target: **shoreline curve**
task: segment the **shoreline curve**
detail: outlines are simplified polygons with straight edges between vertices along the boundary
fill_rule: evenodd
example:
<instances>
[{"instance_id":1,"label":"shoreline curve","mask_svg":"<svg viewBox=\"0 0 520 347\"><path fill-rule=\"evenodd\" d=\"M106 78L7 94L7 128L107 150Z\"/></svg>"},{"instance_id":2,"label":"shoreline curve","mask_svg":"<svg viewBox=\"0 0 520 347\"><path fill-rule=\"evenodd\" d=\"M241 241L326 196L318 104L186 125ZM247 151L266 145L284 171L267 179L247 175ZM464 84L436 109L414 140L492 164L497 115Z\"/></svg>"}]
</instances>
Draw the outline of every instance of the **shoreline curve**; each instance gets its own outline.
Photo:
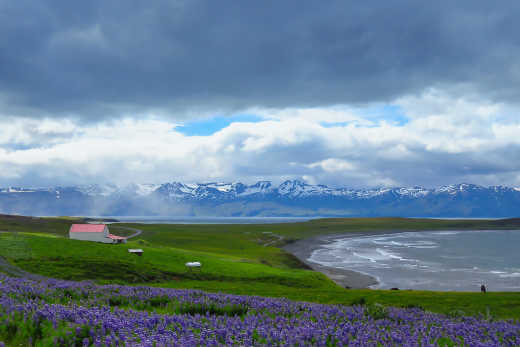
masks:
<instances>
[{"instance_id":1,"label":"shoreline curve","mask_svg":"<svg viewBox=\"0 0 520 347\"><path fill-rule=\"evenodd\" d=\"M321 272L337 284L344 288L351 289L371 289L371 287L380 284L376 278L370 275L347 269L343 269L325 266L312 262L308 261L313 251L317 250L321 246L339 238L349 238L378 235L385 235L406 232L402 230L386 230L384 231L373 231L353 232L342 234L324 235L298 240L282 247L286 251L292 254L315 271Z\"/></svg>"}]
</instances>

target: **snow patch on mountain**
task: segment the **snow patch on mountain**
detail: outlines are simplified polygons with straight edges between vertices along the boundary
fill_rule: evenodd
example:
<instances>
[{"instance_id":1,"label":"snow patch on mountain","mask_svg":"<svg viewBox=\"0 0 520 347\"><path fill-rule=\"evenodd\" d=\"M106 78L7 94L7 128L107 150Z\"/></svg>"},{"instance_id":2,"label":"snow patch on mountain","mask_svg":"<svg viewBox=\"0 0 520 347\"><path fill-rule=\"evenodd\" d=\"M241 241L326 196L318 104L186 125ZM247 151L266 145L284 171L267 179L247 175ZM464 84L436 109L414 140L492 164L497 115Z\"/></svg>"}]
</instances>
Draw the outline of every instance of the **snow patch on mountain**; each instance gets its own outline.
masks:
<instances>
[{"instance_id":1,"label":"snow patch on mountain","mask_svg":"<svg viewBox=\"0 0 520 347\"><path fill-rule=\"evenodd\" d=\"M414 187L410 188L398 188L395 190L398 195L405 196L409 196L418 198L419 197L423 197L431 193L431 190L419 187Z\"/></svg>"},{"instance_id":2,"label":"snow patch on mountain","mask_svg":"<svg viewBox=\"0 0 520 347\"><path fill-rule=\"evenodd\" d=\"M206 187L215 189L222 192L230 192L233 188L233 184L229 183L209 183L204 185L206 186Z\"/></svg>"},{"instance_id":3,"label":"snow patch on mountain","mask_svg":"<svg viewBox=\"0 0 520 347\"><path fill-rule=\"evenodd\" d=\"M35 192L35 190L28 188L30 189L25 188L13 187L9 187L8 189L7 187L7 192L10 193L30 193Z\"/></svg>"},{"instance_id":4,"label":"snow patch on mountain","mask_svg":"<svg viewBox=\"0 0 520 347\"><path fill-rule=\"evenodd\" d=\"M249 196L257 194L258 195L263 195L272 194L275 190L275 188L273 187L271 182L267 181L261 181L249 186L244 185L244 189L236 194L240 197L247 196Z\"/></svg>"}]
</instances>

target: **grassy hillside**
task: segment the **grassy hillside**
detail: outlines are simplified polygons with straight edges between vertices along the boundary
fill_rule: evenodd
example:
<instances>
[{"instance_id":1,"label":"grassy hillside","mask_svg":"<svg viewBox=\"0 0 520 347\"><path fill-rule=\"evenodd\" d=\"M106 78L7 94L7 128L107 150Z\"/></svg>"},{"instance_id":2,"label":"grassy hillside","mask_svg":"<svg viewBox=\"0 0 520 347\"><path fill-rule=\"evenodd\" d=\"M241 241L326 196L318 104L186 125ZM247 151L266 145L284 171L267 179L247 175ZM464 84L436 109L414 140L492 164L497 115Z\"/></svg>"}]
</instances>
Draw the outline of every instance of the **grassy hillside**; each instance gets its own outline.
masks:
<instances>
[{"instance_id":1,"label":"grassy hillside","mask_svg":"<svg viewBox=\"0 0 520 347\"><path fill-rule=\"evenodd\" d=\"M24 217L0 216L0 229L8 232L0 232L0 254L11 263L27 271L51 277L74 280L91 279L101 283L140 284L176 288L193 288L216 292L279 297L323 303L379 303L396 306L419 306L432 311L456 314L461 311L467 314L490 313L495 316L520 318L520 293L447 293L414 291L346 290L338 286L322 274L306 269L304 264L278 247L293 240L317 235L345 233L372 230L410 230L520 228L520 220L482 221L384 218L372 219L335 219L317 220L305 223L254 225L126 225L142 229L143 233L125 245L110 245L66 239L71 220L61 218L36 219ZM200 261L203 265L202 270L189 271L184 265L186 261ZM144 252L143 258L127 253L127 248L142 248ZM128 232L112 226L111 233L122 234Z\"/></svg>"}]
</instances>

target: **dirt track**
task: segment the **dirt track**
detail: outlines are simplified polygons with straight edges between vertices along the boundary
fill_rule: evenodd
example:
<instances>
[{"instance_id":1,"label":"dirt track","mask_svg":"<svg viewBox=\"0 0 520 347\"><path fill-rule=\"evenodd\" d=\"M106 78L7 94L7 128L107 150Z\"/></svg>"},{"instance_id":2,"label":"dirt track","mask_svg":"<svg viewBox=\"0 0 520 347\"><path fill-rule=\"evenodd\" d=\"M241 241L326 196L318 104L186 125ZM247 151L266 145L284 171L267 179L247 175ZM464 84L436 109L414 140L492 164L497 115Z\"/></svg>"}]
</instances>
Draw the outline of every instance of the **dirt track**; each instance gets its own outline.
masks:
<instances>
[{"instance_id":1,"label":"dirt track","mask_svg":"<svg viewBox=\"0 0 520 347\"><path fill-rule=\"evenodd\" d=\"M141 234L142 232L142 230L134 228L128 227L117 226L113 226L114 229L123 229L127 230L134 231L134 232L135 233L125 237L128 239L135 237Z\"/></svg>"},{"instance_id":2,"label":"dirt track","mask_svg":"<svg viewBox=\"0 0 520 347\"><path fill-rule=\"evenodd\" d=\"M45 277L38 275L27 272L8 262L5 258L0 256L0 271L14 277L22 277L30 279L41 279Z\"/></svg>"}]
</instances>

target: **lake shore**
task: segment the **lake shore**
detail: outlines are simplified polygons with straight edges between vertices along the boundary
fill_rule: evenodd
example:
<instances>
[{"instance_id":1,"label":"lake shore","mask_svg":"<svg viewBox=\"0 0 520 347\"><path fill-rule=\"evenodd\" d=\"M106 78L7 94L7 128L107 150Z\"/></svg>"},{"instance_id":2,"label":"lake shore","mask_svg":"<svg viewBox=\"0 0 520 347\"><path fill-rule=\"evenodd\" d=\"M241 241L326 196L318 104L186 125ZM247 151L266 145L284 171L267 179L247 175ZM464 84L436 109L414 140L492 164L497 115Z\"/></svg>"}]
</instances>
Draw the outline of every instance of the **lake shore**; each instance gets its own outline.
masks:
<instances>
[{"instance_id":1,"label":"lake shore","mask_svg":"<svg viewBox=\"0 0 520 347\"><path fill-rule=\"evenodd\" d=\"M312 252L320 248L324 245L330 243L339 238L349 238L378 235L385 235L406 232L411 230L387 230L385 231L376 231L356 232L341 234L328 235L313 237L296 241L292 243L285 245L283 249L297 257L301 261L310 267L315 271L318 271L324 274L337 284L345 288L354 289L365 289L377 285L378 281L375 277L362 273L346 269L342 269L324 266L307 260L311 257Z\"/></svg>"}]
</instances>

